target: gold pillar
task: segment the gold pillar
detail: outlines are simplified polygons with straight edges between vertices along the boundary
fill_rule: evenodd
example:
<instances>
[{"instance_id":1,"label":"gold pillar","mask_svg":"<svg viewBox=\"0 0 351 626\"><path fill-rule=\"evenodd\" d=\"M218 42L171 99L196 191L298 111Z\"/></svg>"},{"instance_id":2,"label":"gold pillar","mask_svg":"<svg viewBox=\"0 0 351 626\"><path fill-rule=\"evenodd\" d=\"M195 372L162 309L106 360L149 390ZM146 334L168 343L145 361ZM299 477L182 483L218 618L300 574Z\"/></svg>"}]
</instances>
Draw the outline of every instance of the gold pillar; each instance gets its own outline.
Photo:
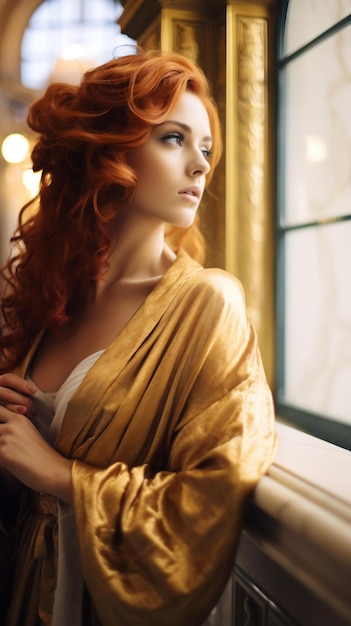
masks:
<instances>
[{"instance_id":1,"label":"gold pillar","mask_svg":"<svg viewBox=\"0 0 351 626\"><path fill-rule=\"evenodd\" d=\"M135 39L143 49L161 49L165 51L176 51L199 63L207 74L213 75L217 64L216 51L215 46L217 19L218 14L224 11L224 0L192 0L189 4L189 0L121 0L124 10L119 20L122 31Z\"/></svg>"},{"instance_id":2,"label":"gold pillar","mask_svg":"<svg viewBox=\"0 0 351 626\"><path fill-rule=\"evenodd\" d=\"M226 173L225 177L226 193L226 269L240 278L244 286L249 312L257 330L259 343L269 383L273 385L274 345L274 158L274 79L274 58L273 49L276 0L242 1L230 0L227 5L226 22L227 41L226 142Z\"/></svg>"}]
</instances>

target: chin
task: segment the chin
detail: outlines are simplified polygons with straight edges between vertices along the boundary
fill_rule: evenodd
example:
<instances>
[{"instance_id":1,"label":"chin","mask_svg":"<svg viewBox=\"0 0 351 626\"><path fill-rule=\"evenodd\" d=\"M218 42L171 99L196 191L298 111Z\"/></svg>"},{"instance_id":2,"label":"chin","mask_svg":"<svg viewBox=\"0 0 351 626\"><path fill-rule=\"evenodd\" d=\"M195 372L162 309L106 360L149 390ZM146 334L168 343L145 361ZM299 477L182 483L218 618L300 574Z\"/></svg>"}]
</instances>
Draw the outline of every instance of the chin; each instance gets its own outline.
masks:
<instances>
[{"instance_id":1,"label":"chin","mask_svg":"<svg viewBox=\"0 0 351 626\"><path fill-rule=\"evenodd\" d=\"M188 228L193 225L195 219L196 213L196 211L192 210L188 210L183 212L181 216L176 220L172 221L173 226L179 227L182 228Z\"/></svg>"}]
</instances>

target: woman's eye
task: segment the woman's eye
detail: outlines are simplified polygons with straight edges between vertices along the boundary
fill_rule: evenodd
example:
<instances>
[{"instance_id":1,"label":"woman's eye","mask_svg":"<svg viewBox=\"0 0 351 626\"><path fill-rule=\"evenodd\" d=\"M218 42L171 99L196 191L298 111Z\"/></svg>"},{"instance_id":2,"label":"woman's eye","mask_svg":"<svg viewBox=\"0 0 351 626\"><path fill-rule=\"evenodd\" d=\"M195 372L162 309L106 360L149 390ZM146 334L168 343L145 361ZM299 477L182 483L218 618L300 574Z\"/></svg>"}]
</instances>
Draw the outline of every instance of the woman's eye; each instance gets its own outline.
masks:
<instances>
[{"instance_id":1,"label":"woman's eye","mask_svg":"<svg viewBox=\"0 0 351 626\"><path fill-rule=\"evenodd\" d=\"M205 158L209 158L211 157L213 152L211 148L206 148L205 147L201 148L201 150L202 153Z\"/></svg>"},{"instance_id":2,"label":"woman's eye","mask_svg":"<svg viewBox=\"0 0 351 626\"><path fill-rule=\"evenodd\" d=\"M162 140L168 143L170 143L174 145L181 145L184 140L184 136L180 133L168 133L168 134L162 137Z\"/></svg>"},{"instance_id":3,"label":"woman's eye","mask_svg":"<svg viewBox=\"0 0 351 626\"><path fill-rule=\"evenodd\" d=\"M185 137L182 133L176 132L170 132L163 136L162 136L161 140L172 145L179 146L183 146L185 141ZM212 148L208 148L205 146L201 146L203 147L199 148L205 158L210 158L212 155Z\"/></svg>"}]
</instances>

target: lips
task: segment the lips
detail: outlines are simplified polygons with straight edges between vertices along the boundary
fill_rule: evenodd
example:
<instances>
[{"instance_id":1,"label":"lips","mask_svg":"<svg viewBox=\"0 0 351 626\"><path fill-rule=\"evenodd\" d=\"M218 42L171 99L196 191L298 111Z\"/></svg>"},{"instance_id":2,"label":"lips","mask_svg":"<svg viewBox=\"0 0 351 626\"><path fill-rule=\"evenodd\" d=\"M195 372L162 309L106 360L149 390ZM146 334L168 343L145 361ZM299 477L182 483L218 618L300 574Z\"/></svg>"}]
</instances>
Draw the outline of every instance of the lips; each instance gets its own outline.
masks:
<instances>
[{"instance_id":1,"label":"lips","mask_svg":"<svg viewBox=\"0 0 351 626\"><path fill-rule=\"evenodd\" d=\"M201 191L200 187L196 186L191 186L179 192L180 195L190 197L188 198L200 199L201 195Z\"/></svg>"}]
</instances>

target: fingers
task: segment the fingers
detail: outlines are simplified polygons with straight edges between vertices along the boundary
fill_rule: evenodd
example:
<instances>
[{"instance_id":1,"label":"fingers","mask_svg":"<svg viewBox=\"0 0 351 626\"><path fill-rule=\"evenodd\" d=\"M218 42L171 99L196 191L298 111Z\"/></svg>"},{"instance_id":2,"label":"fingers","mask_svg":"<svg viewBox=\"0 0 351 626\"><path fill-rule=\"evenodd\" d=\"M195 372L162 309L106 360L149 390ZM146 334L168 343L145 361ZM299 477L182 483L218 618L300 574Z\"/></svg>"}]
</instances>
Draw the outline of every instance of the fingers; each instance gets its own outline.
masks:
<instances>
[{"instance_id":1,"label":"fingers","mask_svg":"<svg viewBox=\"0 0 351 626\"><path fill-rule=\"evenodd\" d=\"M25 416L35 422L36 412L35 407L32 401L23 397L22 403L20 404L4 403L0 403L0 407L2 407L13 413Z\"/></svg>"},{"instance_id":2,"label":"fingers","mask_svg":"<svg viewBox=\"0 0 351 626\"><path fill-rule=\"evenodd\" d=\"M11 390L18 393L28 395L32 395L36 390L35 386L31 383L25 379L21 377L16 374L10 373L0 375L0 390Z\"/></svg>"},{"instance_id":3,"label":"fingers","mask_svg":"<svg viewBox=\"0 0 351 626\"><path fill-rule=\"evenodd\" d=\"M30 411L25 407L18 407L18 409L23 409L14 411L13 409L0 405L0 439L6 433L14 427L17 428L17 425L22 424L29 422L32 422L33 426L37 429L38 425L35 414L31 411ZM24 417L25 421L21 421ZM4 442L0 441L0 444Z\"/></svg>"},{"instance_id":4,"label":"fingers","mask_svg":"<svg viewBox=\"0 0 351 626\"><path fill-rule=\"evenodd\" d=\"M25 417L24 413L20 414L19 413L0 405L0 438L7 430L6 426L10 424L10 425L14 423L18 418Z\"/></svg>"},{"instance_id":5,"label":"fingers","mask_svg":"<svg viewBox=\"0 0 351 626\"><path fill-rule=\"evenodd\" d=\"M15 374L5 374L0 376L0 405L16 413L25 414L29 417L33 417L35 414L35 409L33 403L30 398L36 390L35 386L19 376Z\"/></svg>"},{"instance_id":6,"label":"fingers","mask_svg":"<svg viewBox=\"0 0 351 626\"><path fill-rule=\"evenodd\" d=\"M29 399L25 404L15 404L5 403L1 405L8 410L13 412L17 414L23 415L29 418L33 421L35 419L36 413L35 408L33 404Z\"/></svg>"},{"instance_id":7,"label":"fingers","mask_svg":"<svg viewBox=\"0 0 351 626\"><path fill-rule=\"evenodd\" d=\"M18 449L26 435L26 429L29 421L25 416L16 414L0 405L0 466L10 471L11 471L11 463L15 457L17 449Z\"/></svg>"}]
</instances>

